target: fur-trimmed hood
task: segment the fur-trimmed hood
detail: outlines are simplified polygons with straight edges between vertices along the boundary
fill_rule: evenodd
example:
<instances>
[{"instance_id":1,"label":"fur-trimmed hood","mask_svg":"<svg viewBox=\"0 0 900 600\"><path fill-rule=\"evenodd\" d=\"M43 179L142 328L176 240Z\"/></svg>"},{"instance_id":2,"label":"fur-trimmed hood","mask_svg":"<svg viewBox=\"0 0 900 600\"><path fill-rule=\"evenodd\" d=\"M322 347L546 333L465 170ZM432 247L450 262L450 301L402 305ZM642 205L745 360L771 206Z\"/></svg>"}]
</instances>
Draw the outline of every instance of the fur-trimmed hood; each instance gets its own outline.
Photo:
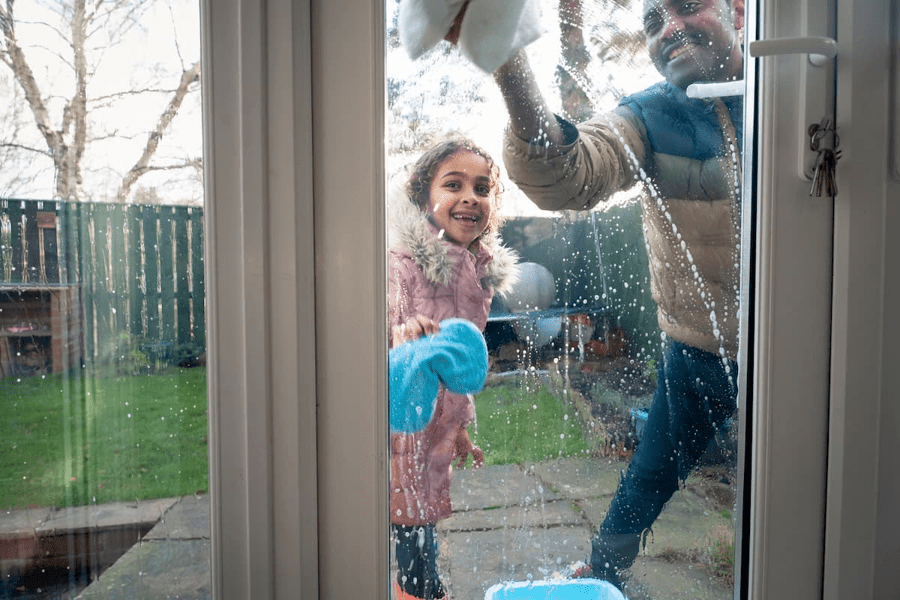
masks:
<instances>
[{"instance_id":1,"label":"fur-trimmed hood","mask_svg":"<svg viewBox=\"0 0 900 600\"><path fill-rule=\"evenodd\" d=\"M448 251L449 243L437 236L438 229L428 220L427 214L422 211L401 191L394 190L389 197L389 249L396 251L402 251L408 253L422 270L426 278L431 282L445 285L449 283L452 273L454 256ZM479 256L484 254L490 257L487 266L487 275L483 284L487 285L495 294L506 295L518 279L519 273L517 253L503 244L499 234L495 231L485 233L479 241L480 245Z\"/></svg>"}]
</instances>

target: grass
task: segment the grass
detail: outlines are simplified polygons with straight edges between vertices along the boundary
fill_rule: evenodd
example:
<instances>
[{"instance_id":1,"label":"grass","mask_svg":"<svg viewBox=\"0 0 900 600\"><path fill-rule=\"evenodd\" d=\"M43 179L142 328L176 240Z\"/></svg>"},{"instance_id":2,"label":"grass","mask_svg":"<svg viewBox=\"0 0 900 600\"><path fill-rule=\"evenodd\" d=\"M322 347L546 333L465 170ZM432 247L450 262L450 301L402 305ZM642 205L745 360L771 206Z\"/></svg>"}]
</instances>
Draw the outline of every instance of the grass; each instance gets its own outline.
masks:
<instances>
[{"instance_id":1,"label":"grass","mask_svg":"<svg viewBox=\"0 0 900 600\"><path fill-rule=\"evenodd\" d=\"M581 425L575 410L567 406L542 386L520 387L511 382L487 388L475 397L477 426L473 428L473 442L485 452L485 465L535 462L554 458L590 454L590 445L582 434Z\"/></svg>"},{"instance_id":2,"label":"grass","mask_svg":"<svg viewBox=\"0 0 900 600\"><path fill-rule=\"evenodd\" d=\"M40 376L0 379L0 395L5 416L0 422L0 509L48 506L71 506L176 496L208 490L206 369L172 369L155 374L136 376L101 375L80 377Z\"/></svg>"},{"instance_id":3,"label":"grass","mask_svg":"<svg viewBox=\"0 0 900 600\"><path fill-rule=\"evenodd\" d=\"M72 506L179 496L208 489L206 369L171 369L154 374L133 376L99 375L66 378L58 376L0 379L0 398L5 412L0 424L0 509L53 506ZM590 454L590 444L583 436L577 412L539 385L523 386L507 383L487 388L476 397L477 423L472 432L474 443L483 448L487 465L534 462L555 458Z\"/></svg>"}]
</instances>

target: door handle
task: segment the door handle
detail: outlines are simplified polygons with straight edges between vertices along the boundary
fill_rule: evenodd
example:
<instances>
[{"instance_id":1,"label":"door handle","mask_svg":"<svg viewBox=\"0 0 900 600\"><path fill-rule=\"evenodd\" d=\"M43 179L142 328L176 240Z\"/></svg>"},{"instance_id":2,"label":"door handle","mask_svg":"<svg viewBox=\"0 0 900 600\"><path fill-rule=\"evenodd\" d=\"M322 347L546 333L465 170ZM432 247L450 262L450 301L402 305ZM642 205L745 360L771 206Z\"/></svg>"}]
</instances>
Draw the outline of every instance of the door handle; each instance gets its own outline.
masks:
<instances>
[{"instance_id":1,"label":"door handle","mask_svg":"<svg viewBox=\"0 0 900 600\"><path fill-rule=\"evenodd\" d=\"M820 123L826 115L834 121L834 73L833 69L838 50L836 39L828 37L809 36L750 41L749 51L750 57L760 57L796 54L805 54L809 59L802 62L800 68L800 93L797 137L799 145L798 160L798 176L802 179L811 181L814 177L817 155L810 148L809 126L814 123Z\"/></svg>"},{"instance_id":2,"label":"door handle","mask_svg":"<svg viewBox=\"0 0 900 600\"><path fill-rule=\"evenodd\" d=\"M779 38L768 40L758 40L750 42L749 48L751 57L772 56L790 54L809 54L809 62L818 67L825 66L829 61L837 56L837 41L827 37L793 37L791 38Z\"/></svg>"}]
</instances>

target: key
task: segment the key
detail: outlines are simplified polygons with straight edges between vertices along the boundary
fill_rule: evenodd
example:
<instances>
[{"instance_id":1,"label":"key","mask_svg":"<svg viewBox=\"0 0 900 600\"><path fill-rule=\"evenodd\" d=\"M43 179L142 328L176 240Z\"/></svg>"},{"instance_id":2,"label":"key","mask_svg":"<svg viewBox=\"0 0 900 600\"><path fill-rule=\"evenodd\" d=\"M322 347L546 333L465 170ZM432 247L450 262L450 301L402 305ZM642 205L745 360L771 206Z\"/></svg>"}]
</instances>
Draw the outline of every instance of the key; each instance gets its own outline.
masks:
<instances>
[{"instance_id":1,"label":"key","mask_svg":"<svg viewBox=\"0 0 900 600\"><path fill-rule=\"evenodd\" d=\"M810 136L810 149L818 153L817 154L812 185L810 191L810 196L819 197L823 196L832 197L837 195L836 174L836 165L841 153L837 148L839 144L839 138L829 119L825 117L819 124L813 124L807 129ZM821 147L820 142L828 133L832 133L832 147Z\"/></svg>"}]
</instances>

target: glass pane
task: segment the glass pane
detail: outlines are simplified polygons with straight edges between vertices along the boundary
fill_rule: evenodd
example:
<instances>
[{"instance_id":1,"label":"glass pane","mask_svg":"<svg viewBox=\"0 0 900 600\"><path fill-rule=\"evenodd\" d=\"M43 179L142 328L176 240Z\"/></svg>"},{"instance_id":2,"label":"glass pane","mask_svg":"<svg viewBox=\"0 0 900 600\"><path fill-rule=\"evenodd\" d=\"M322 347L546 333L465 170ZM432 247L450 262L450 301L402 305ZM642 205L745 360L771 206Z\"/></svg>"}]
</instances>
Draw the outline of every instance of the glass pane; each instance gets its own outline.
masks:
<instances>
[{"instance_id":1,"label":"glass pane","mask_svg":"<svg viewBox=\"0 0 900 600\"><path fill-rule=\"evenodd\" d=\"M462 3L387 1L387 170L389 250L392 586L394 597L526 598L573 597L589 588L605 598L732 598L734 593L738 443L738 343L743 109L742 0L550 0L467 4L455 45L443 39ZM487 363L478 342L448 318L468 319L483 335Z\"/></svg>"},{"instance_id":2,"label":"glass pane","mask_svg":"<svg viewBox=\"0 0 900 600\"><path fill-rule=\"evenodd\" d=\"M199 18L197 2L179 1L85 3L81 0L9 2L0 7L3 105L0 111L0 397L3 405L0 468L0 598L99 598L122 593L134 598L209 592L209 523L203 211L199 71Z\"/></svg>"}]
</instances>

